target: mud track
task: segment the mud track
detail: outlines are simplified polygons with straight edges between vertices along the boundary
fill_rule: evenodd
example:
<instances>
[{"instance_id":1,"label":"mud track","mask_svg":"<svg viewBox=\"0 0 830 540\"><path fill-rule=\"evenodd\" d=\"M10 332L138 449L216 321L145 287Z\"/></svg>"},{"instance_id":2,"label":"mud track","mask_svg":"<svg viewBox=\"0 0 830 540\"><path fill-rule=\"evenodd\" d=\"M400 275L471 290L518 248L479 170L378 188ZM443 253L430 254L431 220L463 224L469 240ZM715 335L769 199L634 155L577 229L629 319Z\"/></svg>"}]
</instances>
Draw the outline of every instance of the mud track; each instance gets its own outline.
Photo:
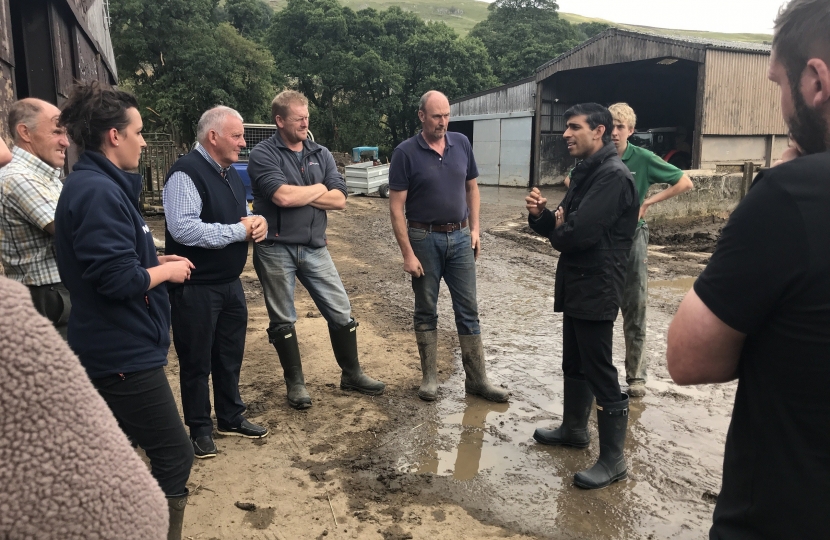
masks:
<instances>
[{"instance_id":1,"label":"mud track","mask_svg":"<svg viewBox=\"0 0 830 540\"><path fill-rule=\"evenodd\" d=\"M387 200L374 197L350 197L347 211L329 213L329 247L353 304L353 315L359 322L359 349L365 371L389 384L384 395L372 398L342 391L324 320L300 285L297 290L298 334L313 408L300 413L288 407L279 364L265 334L268 322L260 287L249 261L242 278L249 304L249 327L240 387L251 420L268 425L272 435L259 441L217 436L218 457L195 462L189 485L192 495L185 517L185 537L199 539L585 538L703 538L707 533L720 484L723 445L735 389L734 385L682 388L672 384L665 367L665 336L670 319L690 283L706 263L723 221L710 219L652 229L648 351L651 377L646 398L632 401L626 449L630 478L601 491L584 491L572 486L572 474L592 464L598 452L595 423L591 421L593 441L589 450L542 448L530 438L535 426L556 424L562 413L561 316L552 312L553 272L557 257L548 244L527 230L522 190L482 188L482 255L478 263L478 286L482 331L492 379L512 389L511 404L496 405L466 397L449 296L444 290L440 302L440 398L431 405L416 398L420 368L411 320L412 294L389 223ZM619 323L615 331L614 356L622 382L624 347ZM179 388L177 358L171 349L168 374L176 396ZM161 221L151 220L156 236L161 236Z\"/></svg>"}]
</instances>

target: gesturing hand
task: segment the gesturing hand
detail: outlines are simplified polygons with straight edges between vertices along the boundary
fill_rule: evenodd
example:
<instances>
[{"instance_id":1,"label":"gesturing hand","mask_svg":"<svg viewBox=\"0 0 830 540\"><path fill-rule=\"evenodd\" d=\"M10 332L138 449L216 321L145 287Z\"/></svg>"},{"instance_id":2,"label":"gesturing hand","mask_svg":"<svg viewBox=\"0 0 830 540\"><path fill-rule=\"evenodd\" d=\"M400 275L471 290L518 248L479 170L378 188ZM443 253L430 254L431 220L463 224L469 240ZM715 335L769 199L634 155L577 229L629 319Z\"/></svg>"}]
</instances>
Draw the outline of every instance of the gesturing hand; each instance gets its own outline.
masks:
<instances>
[{"instance_id":1,"label":"gesturing hand","mask_svg":"<svg viewBox=\"0 0 830 540\"><path fill-rule=\"evenodd\" d=\"M534 187L525 199L527 208L530 215L534 217L538 217L545 210L547 199L543 197L539 189Z\"/></svg>"}]
</instances>

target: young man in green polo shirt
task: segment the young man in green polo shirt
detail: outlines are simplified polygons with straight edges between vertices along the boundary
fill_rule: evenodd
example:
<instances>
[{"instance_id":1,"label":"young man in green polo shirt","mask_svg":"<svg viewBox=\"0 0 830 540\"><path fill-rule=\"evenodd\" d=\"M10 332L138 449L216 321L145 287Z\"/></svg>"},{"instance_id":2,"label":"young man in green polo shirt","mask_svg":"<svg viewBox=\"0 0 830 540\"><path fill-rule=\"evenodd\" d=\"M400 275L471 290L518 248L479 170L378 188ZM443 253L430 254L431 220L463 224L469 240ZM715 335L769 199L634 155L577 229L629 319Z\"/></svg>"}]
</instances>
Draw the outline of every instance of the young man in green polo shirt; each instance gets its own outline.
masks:
<instances>
[{"instance_id":1,"label":"young man in green polo shirt","mask_svg":"<svg viewBox=\"0 0 830 540\"><path fill-rule=\"evenodd\" d=\"M645 384L647 363L644 352L646 329L646 315L648 291L647 250L649 234L644 217L651 205L663 201L692 189L693 185L689 177L678 168L666 162L649 150L628 143L628 139L635 132L636 116L632 108L625 103L616 103L609 107L613 120L612 139L622 160L634 177L640 200L639 220L629 256L621 306L624 322L623 326L626 345L626 379L629 386L628 393L629 397L642 397L646 394ZM647 192L652 184L668 184L670 187L646 199Z\"/></svg>"}]
</instances>

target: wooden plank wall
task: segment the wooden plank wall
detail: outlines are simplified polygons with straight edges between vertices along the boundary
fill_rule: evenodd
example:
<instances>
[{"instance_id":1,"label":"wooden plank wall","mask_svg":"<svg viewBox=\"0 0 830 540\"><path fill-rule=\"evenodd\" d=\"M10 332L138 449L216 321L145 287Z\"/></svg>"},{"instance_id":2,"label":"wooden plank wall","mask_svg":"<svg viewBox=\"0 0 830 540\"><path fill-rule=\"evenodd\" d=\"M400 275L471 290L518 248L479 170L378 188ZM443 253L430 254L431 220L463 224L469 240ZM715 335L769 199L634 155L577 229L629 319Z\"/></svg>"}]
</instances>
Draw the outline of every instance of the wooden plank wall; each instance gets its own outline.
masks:
<instances>
[{"instance_id":1,"label":"wooden plank wall","mask_svg":"<svg viewBox=\"0 0 830 540\"><path fill-rule=\"evenodd\" d=\"M11 137L5 120L6 112L15 100L14 83L14 58L9 0L0 0L0 136L10 145Z\"/></svg>"},{"instance_id":2,"label":"wooden plank wall","mask_svg":"<svg viewBox=\"0 0 830 540\"><path fill-rule=\"evenodd\" d=\"M477 95L456 103L451 104L451 116L461 116L495 114L514 112L534 111L536 100L535 96L536 84L534 79L517 85L497 88L482 94Z\"/></svg>"},{"instance_id":3,"label":"wooden plank wall","mask_svg":"<svg viewBox=\"0 0 830 540\"><path fill-rule=\"evenodd\" d=\"M751 54L709 49L706 56L705 71L704 111L701 135L785 135L788 131L782 116L780 101L780 89L767 78L769 54Z\"/></svg>"}]
</instances>

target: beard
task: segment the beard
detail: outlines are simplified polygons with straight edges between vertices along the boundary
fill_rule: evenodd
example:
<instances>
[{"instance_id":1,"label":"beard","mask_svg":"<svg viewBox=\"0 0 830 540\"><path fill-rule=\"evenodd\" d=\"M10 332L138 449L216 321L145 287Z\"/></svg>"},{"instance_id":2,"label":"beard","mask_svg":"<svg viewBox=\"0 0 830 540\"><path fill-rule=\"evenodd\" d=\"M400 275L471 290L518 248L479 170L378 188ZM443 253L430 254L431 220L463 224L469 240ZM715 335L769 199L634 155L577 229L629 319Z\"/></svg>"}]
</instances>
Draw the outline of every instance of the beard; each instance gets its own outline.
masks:
<instances>
[{"instance_id":1,"label":"beard","mask_svg":"<svg viewBox=\"0 0 830 540\"><path fill-rule=\"evenodd\" d=\"M786 120L792 137L799 146L805 155L820 153L826 151L830 145L830 133L828 133L828 122L817 110L807 105L797 85L791 85L791 91L795 111L791 117Z\"/></svg>"}]
</instances>

